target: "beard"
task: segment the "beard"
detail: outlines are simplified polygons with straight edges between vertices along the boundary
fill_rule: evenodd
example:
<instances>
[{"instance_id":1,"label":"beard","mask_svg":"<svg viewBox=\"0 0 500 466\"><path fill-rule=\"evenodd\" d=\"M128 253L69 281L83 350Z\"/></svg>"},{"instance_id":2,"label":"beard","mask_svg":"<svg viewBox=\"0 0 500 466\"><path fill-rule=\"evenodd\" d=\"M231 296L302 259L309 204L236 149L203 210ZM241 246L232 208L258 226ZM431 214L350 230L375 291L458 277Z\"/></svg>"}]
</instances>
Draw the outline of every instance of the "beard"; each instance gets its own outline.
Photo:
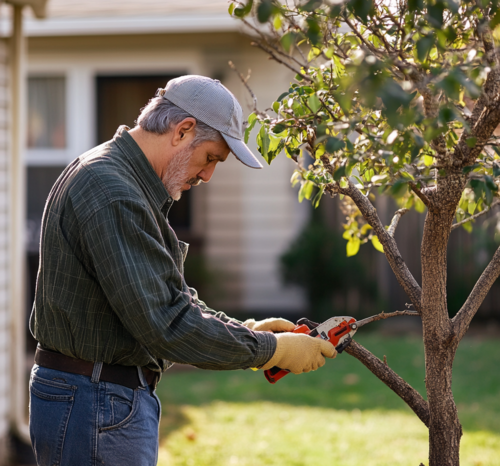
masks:
<instances>
[{"instance_id":1,"label":"beard","mask_svg":"<svg viewBox=\"0 0 500 466\"><path fill-rule=\"evenodd\" d=\"M186 183L196 187L202 180L198 178L192 178L188 179L189 165L193 151L191 146L190 146L175 153L167 167L162 181L170 196L176 201L180 199L183 191L182 187Z\"/></svg>"}]
</instances>

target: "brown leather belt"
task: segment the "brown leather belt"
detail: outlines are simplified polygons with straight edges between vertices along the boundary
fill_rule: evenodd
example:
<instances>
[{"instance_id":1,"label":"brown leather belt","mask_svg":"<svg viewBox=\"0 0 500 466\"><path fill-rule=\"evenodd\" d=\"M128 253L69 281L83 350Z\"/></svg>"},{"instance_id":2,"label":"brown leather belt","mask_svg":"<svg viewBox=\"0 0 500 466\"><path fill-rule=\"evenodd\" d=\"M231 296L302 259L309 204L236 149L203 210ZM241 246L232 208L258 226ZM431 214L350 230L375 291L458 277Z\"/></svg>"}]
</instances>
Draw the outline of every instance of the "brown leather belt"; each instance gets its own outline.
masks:
<instances>
[{"instance_id":1,"label":"brown leather belt","mask_svg":"<svg viewBox=\"0 0 500 466\"><path fill-rule=\"evenodd\" d=\"M35 363L42 367L91 377L94 369L94 363L70 357L58 352L47 350L38 346L35 355ZM136 366L111 365L103 364L99 379L99 381L103 381L118 384L133 389L135 389L142 386ZM160 373L142 367L142 370L148 385L154 389L160 378Z\"/></svg>"}]
</instances>

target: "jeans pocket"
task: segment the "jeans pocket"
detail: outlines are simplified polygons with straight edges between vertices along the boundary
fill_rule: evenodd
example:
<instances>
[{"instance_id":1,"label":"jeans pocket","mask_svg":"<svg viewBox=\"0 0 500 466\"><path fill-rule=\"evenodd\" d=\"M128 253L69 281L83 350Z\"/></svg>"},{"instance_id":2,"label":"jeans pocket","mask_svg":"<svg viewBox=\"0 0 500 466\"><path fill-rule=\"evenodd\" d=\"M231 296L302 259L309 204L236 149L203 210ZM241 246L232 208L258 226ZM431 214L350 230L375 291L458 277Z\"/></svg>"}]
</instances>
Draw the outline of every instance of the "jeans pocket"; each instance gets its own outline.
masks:
<instances>
[{"instance_id":1,"label":"jeans pocket","mask_svg":"<svg viewBox=\"0 0 500 466\"><path fill-rule=\"evenodd\" d=\"M99 417L100 421L99 431L102 432L117 429L124 426L131 421L137 410L139 401L138 396L138 390L134 390L116 384L106 383L106 387L104 397L101 404L101 413Z\"/></svg>"},{"instance_id":2,"label":"jeans pocket","mask_svg":"<svg viewBox=\"0 0 500 466\"><path fill-rule=\"evenodd\" d=\"M37 464L55 466L60 465L66 432L74 401L75 394L77 387L64 383L46 379L33 375L30 381L30 436Z\"/></svg>"}]
</instances>

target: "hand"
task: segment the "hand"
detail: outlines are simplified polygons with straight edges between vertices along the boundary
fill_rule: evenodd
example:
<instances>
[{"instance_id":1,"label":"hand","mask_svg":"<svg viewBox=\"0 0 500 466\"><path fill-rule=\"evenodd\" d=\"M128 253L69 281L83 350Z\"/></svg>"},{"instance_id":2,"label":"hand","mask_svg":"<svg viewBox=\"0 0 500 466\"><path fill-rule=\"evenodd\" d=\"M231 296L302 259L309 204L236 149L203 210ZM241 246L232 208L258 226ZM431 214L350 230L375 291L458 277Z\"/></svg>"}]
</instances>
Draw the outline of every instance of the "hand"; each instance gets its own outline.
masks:
<instances>
[{"instance_id":1,"label":"hand","mask_svg":"<svg viewBox=\"0 0 500 466\"><path fill-rule=\"evenodd\" d=\"M264 320L258 321L253 320L255 319L250 319L244 322L243 321L243 325L250 329L254 331L265 331L274 333L275 332L291 332L297 326L289 321L285 319L277 318L269 318Z\"/></svg>"},{"instance_id":2,"label":"hand","mask_svg":"<svg viewBox=\"0 0 500 466\"><path fill-rule=\"evenodd\" d=\"M337 354L334 346L328 341L303 334L289 333L281 333L275 335L277 342L276 350L273 356L261 369L266 370L276 366L282 369L286 369L296 374L313 371L321 367L325 364L325 357L335 358Z\"/></svg>"}]
</instances>

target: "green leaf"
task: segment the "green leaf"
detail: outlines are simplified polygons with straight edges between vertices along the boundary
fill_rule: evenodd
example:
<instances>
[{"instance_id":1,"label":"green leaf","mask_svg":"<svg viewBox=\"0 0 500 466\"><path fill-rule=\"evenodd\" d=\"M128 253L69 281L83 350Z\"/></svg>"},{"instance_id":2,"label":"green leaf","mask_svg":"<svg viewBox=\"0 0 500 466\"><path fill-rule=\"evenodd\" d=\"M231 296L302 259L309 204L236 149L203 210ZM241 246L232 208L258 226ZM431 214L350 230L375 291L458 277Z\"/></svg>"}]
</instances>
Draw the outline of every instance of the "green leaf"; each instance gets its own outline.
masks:
<instances>
[{"instance_id":1,"label":"green leaf","mask_svg":"<svg viewBox=\"0 0 500 466\"><path fill-rule=\"evenodd\" d=\"M424 162L425 166L429 167L430 165L431 167L434 162L434 158L432 156L424 155Z\"/></svg>"},{"instance_id":2,"label":"green leaf","mask_svg":"<svg viewBox=\"0 0 500 466\"><path fill-rule=\"evenodd\" d=\"M470 202L467 207L469 215L473 215L476 208L477 204L476 202Z\"/></svg>"},{"instance_id":3,"label":"green leaf","mask_svg":"<svg viewBox=\"0 0 500 466\"><path fill-rule=\"evenodd\" d=\"M273 6L269 0L263 0L259 5L257 9L257 17L259 22L262 23L266 23L269 19L270 18L273 11Z\"/></svg>"},{"instance_id":4,"label":"green leaf","mask_svg":"<svg viewBox=\"0 0 500 466\"><path fill-rule=\"evenodd\" d=\"M302 184L298 194L298 198L299 202L303 202L304 198L309 199L311 199L314 188L314 183L308 180Z\"/></svg>"},{"instance_id":5,"label":"green leaf","mask_svg":"<svg viewBox=\"0 0 500 466\"><path fill-rule=\"evenodd\" d=\"M306 32L306 34L312 44L315 45L319 43L321 39L321 31L317 20L313 17L308 17L306 21L308 28Z\"/></svg>"},{"instance_id":6,"label":"green leaf","mask_svg":"<svg viewBox=\"0 0 500 466\"><path fill-rule=\"evenodd\" d=\"M443 19L444 8L444 4L438 0L433 4L430 2L426 2L427 4L428 17L429 21L433 26L438 28L442 27L444 18Z\"/></svg>"},{"instance_id":7,"label":"green leaf","mask_svg":"<svg viewBox=\"0 0 500 466\"><path fill-rule=\"evenodd\" d=\"M248 0L245 6L243 7L239 7L234 9L234 15L240 18L242 18L246 16L251 12L253 5L253 0Z\"/></svg>"},{"instance_id":8,"label":"green leaf","mask_svg":"<svg viewBox=\"0 0 500 466\"><path fill-rule=\"evenodd\" d=\"M433 36L425 36L418 40L416 44L417 51L417 55L418 59L422 62L426 60L428 54L435 43L435 37Z\"/></svg>"},{"instance_id":9,"label":"green leaf","mask_svg":"<svg viewBox=\"0 0 500 466\"><path fill-rule=\"evenodd\" d=\"M422 213L425 212L426 207L424 203L417 197L416 199L415 197L415 209L418 213Z\"/></svg>"},{"instance_id":10,"label":"green leaf","mask_svg":"<svg viewBox=\"0 0 500 466\"><path fill-rule=\"evenodd\" d=\"M319 206L320 202L321 199L324 192L324 186L321 186L321 187L318 192L315 196L312 202L313 207L316 208Z\"/></svg>"},{"instance_id":11,"label":"green leaf","mask_svg":"<svg viewBox=\"0 0 500 466\"><path fill-rule=\"evenodd\" d=\"M500 7L496 12L494 16L491 18L490 23L490 27L492 30L496 28L500 23Z\"/></svg>"},{"instance_id":12,"label":"green leaf","mask_svg":"<svg viewBox=\"0 0 500 466\"><path fill-rule=\"evenodd\" d=\"M366 24L369 14L373 13L373 4L371 0L350 0L347 5L349 10L350 10L357 16L359 16Z\"/></svg>"},{"instance_id":13,"label":"green leaf","mask_svg":"<svg viewBox=\"0 0 500 466\"><path fill-rule=\"evenodd\" d=\"M248 120L248 125L245 130L244 139L245 143L248 144L250 134L255 125L257 121L257 114L253 113L249 115Z\"/></svg>"},{"instance_id":14,"label":"green leaf","mask_svg":"<svg viewBox=\"0 0 500 466\"><path fill-rule=\"evenodd\" d=\"M285 125L281 123L274 125L273 130L272 128L273 133L278 134L279 134L286 130L287 129L286 125Z\"/></svg>"},{"instance_id":15,"label":"green leaf","mask_svg":"<svg viewBox=\"0 0 500 466\"><path fill-rule=\"evenodd\" d=\"M485 183L488 188L493 191L497 191L498 189L498 187L491 176L487 175L485 175Z\"/></svg>"},{"instance_id":16,"label":"green leaf","mask_svg":"<svg viewBox=\"0 0 500 466\"><path fill-rule=\"evenodd\" d=\"M350 93L346 93L338 91L339 92L333 92L332 94L334 98L338 103L342 109L344 113L344 114L348 114L351 109L352 105L352 96Z\"/></svg>"},{"instance_id":17,"label":"green leaf","mask_svg":"<svg viewBox=\"0 0 500 466\"><path fill-rule=\"evenodd\" d=\"M473 229L472 222L471 223L470 221L463 224L462 225L463 228L469 233L471 233Z\"/></svg>"},{"instance_id":18,"label":"green leaf","mask_svg":"<svg viewBox=\"0 0 500 466\"><path fill-rule=\"evenodd\" d=\"M325 148L328 153L332 154L337 151L342 149L346 146L345 145L344 141L342 141L335 137L329 137L325 145Z\"/></svg>"},{"instance_id":19,"label":"green leaf","mask_svg":"<svg viewBox=\"0 0 500 466\"><path fill-rule=\"evenodd\" d=\"M315 94L314 94L310 96L308 100L308 105L314 113L318 112L318 111L321 107L321 103L317 95Z\"/></svg>"},{"instance_id":20,"label":"green leaf","mask_svg":"<svg viewBox=\"0 0 500 466\"><path fill-rule=\"evenodd\" d=\"M268 161L268 154L270 143L270 139L269 135L265 126L262 126L258 134L257 138L257 142L259 151L266 161L270 164L270 161Z\"/></svg>"},{"instance_id":21,"label":"green leaf","mask_svg":"<svg viewBox=\"0 0 500 466\"><path fill-rule=\"evenodd\" d=\"M496 164L494 164L493 167L493 176L496 177L500 176L500 166L499 166Z\"/></svg>"},{"instance_id":22,"label":"green leaf","mask_svg":"<svg viewBox=\"0 0 500 466\"><path fill-rule=\"evenodd\" d=\"M408 0L408 5L410 13L411 12L417 11L419 12L423 10L424 6L424 1L422 0Z\"/></svg>"},{"instance_id":23,"label":"green leaf","mask_svg":"<svg viewBox=\"0 0 500 466\"><path fill-rule=\"evenodd\" d=\"M466 143L469 148L474 148L476 144L477 140L477 138L475 137L471 137L466 139Z\"/></svg>"},{"instance_id":24,"label":"green leaf","mask_svg":"<svg viewBox=\"0 0 500 466\"><path fill-rule=\"evenodd\" d=\"M408 184L407 186L407 181L402 179L398 179L390 189L390 191L391 195L397 198L402 197L407 192Z\"/></svg>"},{"instance_id":25,"label":"green leaf","mask_svg":"<svg viewBox=\"0 0 500 466\"><path fill-rule=\"evenodd\" d=\"M297 35L293 32L288 32L282 36L280 40L283 47L286 52L289 53L291 48L295 43Z\"/></svg>"},{"instance_id":26,"label":"green leaf","mask_svg":"<svg viewBox=\"0 0 500 466\"><path fill-rule=\"evenodd\" d=\"M335 172L333 176L333 177L335 181L339 181L341 178L345 176L346 167L344 166L340 166Z\"/></svg>"},{"instance_id":27,"label":"green leaf","mask_svg":"<svg viewBox=\"0 0 500 466\"><path fill-rule=\"evenodd\" d=\"M291 93L287 91L283 93L278 97L277 101L280 102L284 99L284 97L288 96Z\"/></svg>"},{"instance_id":28,"label":"green leaf","mask_svg":"<svg viewBox=\"0 0 500 466\"><path fill-rule=\"evenodd\" d=\"M376 235L373 235L371 239L372 244L375 249L380 252L384 253L384 251L383 247L378 238Z\"/></svg>"},{"instance_id":29,"label":"green leaf","mask_svg":"<svg viewBox=\"0 0 500 466\"><path fill-rule=\"evenodd\" d=\"M360 248L361 242L359 238L357 237L353 237L347 242L346 247L347 257L349 257L353 256L357 254Z\"/></svg>"},{"instance_id":30,"label":"green leaf","mask_svg":"<svg viewBox=\"0 0 500 466\"><path fill-rule=\"evenodd\" d=\"M231 3L229 6L228 10L229 14L230 15L232 16L236 5L234 4L236 3Z\"/></svg>"},{"instance_id":31,"label":"green leaf","mask_svg":"<svg viewBox=\"0 0 500 466\"><path fill-rule=\"evenodd\" d=\"M273 21L273 25L275 29L276 30L280 30L282 26L282 19L281 15L277 14L274 19Z\"/></svg>"}]
</instances>

